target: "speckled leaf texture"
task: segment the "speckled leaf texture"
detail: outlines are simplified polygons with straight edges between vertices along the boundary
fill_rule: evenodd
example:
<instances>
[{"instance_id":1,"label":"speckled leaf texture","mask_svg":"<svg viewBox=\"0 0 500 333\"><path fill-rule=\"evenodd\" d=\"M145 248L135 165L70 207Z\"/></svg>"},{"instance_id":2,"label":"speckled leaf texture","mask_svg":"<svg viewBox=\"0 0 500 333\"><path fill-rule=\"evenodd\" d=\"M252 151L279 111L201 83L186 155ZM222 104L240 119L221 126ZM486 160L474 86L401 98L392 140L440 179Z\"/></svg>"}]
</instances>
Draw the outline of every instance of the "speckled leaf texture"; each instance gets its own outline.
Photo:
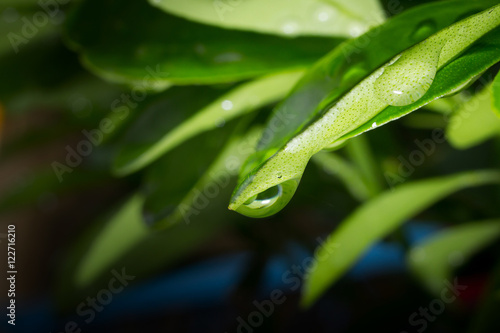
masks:
<instances>
[{"instance_id":1,"label":"speckled leaf texture","mask_svg":"<svg viewBox=\"0 0 500 333\"><path fill-rule=\"evenodd\" d=\"M408 114L434 100L459 91L485 70L499 61L500 34L497 28L500 24L500 5L492 1L449 1L420 7L394 18L378 28L377 32L370 31L356 39L343 43L324 58L300 81L290 96L277 107L257 147L256 153L246 162L241 171L240 181L233 194L229 208L251 217L264 217L274 214L286 206L296 190L305 168L312 156L323 149ZM359 46L361 38L369 39L370 50Z\"/></svg>"}]
</instances>

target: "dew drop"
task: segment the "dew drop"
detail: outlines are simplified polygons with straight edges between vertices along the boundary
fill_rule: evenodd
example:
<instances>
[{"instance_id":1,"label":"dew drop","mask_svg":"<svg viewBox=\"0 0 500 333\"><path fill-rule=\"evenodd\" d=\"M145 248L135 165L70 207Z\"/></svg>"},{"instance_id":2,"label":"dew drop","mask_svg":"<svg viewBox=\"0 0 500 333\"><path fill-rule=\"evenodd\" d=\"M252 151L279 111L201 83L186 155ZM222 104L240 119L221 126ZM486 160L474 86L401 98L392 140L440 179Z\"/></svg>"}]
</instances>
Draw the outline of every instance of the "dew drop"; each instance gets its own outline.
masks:
<instances>
[{"instance_id":1,"label":"dew drop","mask_svg":"<svg viewBox=\"0 0 500 333\"><path fill-rule=\"evenodd\" d=\"M232 101L228 100L224 100L221 104L222 109L227 110L231 110L233 108L233 104Z\"/></svg>"},{"instance_id":2,"label":"dew drop","mask_svg":"<svg viewBox=\"0 0 500 333\"><path fill-rule=\"evenodd\" d=\"M424 42L405 52L392 64L388 65L374 83L375 92L378 98L390 105L397 106L403 106L411 104L418 100L425 94L432 84L436 75L440 52L443 44L439 45L425 45L428 43Z\"/></svg>"},{"instance_id":3,"label":"dew drop","mask_svg":"<svg viewBox=\"0 0 500 333\"><path fill-rule=\"evenodd\" d=\"M354 23L349 26L349 34L353 37L358 37L362 34L367 30L365 26L359 23Z\"/></svg>"},{"instance_id":4,"label":"dew drop","mask_svg":"<svg viewBox=\"0 0 500 333\"><path fill-rule=\"evenodd\" d=\"M281 26L281 30L287 35L291 35L289 36L295 35L298 33L299 29L299 24L295 21L289 20L291 21L287 21Z\"/></svg>"},{"instance_id":5,"label":"dew drop","mask_svg":"<svg viewBox=\"0 0 500 333\"><path fill-rule=\"evenodd\" d=\"M329 14L326 12L322 12L318 13L317 17L320 22L326 22L329 18Z\"/></svg>"},{"instance_id":6,"label":"dew drop","mask_svg":"<svg viewBox=\"0 0 500 333\"><path fill-rule=\"evenodd\" d=\"M275 214L286 206L293 196L300 182L300 178L295 178L287 179L287 174L279 172L267 174L273 178L265 185L270 187L259 187L251 189L254 195L245 201L237 204L239 206L231 205L235 208L229 207L232 209L243 215L255 218L261 218L270 216ZM249 169L246 161L243 171ZM246 182L251 182L252 178L246 180ZM248 198L248 194L244 197Z\"/></svg>"},{"instance_id":7,"label":"dew drop","mask_svg":"<svg viewBox=\"0 0 500 333\"><path fill-rule=\"evenodd\" d=\"M278 201L278 200L282 195L283 190L281 184L276 186L272 187L261 193L247 200L244 205L248 208L257 210L267 208L271 206Z\"/></svg>"},{"instance_id":8,"label":"dew drop","mask_svg":"<svg viewBox=\"0 0 500 333\"><path fill-rule=\"evenodd\" d=\"M324 22L330 21L335 18L336 14L336 13L335 9L330 6L329 6L322 4L321 6L315 7L313 13L312 11L313 17L314 19L322 23L326 23Z\"/></svg>"},{"instance_id":9,"label":"dew drop","mask_svg":"<svg viewBox=\"0 0 500 333\"><path fill-rule=\"evenodd\" d=\"M433 34L437 30L437 26L435 22L433 20L429 19L425 20L418 24L415 30L411 35L410 37L411 41L415 42L419 42L425 39Z\"/></svg>"}]
</instances>

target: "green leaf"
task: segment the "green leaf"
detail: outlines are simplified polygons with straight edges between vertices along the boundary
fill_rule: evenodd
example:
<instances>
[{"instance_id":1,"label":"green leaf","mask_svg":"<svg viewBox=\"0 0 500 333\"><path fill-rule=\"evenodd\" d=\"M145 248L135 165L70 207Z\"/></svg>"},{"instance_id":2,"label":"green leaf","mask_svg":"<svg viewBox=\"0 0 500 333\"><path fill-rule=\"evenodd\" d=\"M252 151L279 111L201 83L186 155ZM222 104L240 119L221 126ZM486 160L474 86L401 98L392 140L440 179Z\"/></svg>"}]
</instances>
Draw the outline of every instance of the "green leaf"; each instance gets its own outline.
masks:
<instances>
[{"instance_id":1,"label":"green leaf","mask_svg":"<svg viewBox=\"0 0 500 333\"><path fill-rule=\"evenodd\" d=\"M495 78L493 82L491 87L492 99L492 108L498 117L500 117L500 73L498 73Z\"/></svg>"},{"instance_id":2,"label":"green leaf","mask_svg":"<svg viewBox=\"0 0 500 333\"><path fill-rule=\"evenodd\" d=\"M417 276L430 292L438 296L443 289L443 281L451 279L453 274L453 270L465 262L473 255L481 249L488 245L500 235L500 220L491 221L473 222L447 229L432 236L410 250L407 257L407 261L412 272Z\"/></svg>"},{"instance_id":3,"label":"green leaf","mask_svg":"<svg viewBox=\"0 0 500 333\"><path fill-rule=\"evenodd\" d=\"M425 108L430 111L432 111L439 114L448 115L452 113L456 106L457 102L455 96L450 96L452 97L443 98L435 100L426 105Z\"/></svg>"},{"instance_id":4,"label":"green leaf","mask_svg":"<svg viewBox=\"0 0 500 333\"><path fill-rule=\"evenodd\" d=\"M321 167L322 167L324 171L337 177L345 186L352 195L357 199L361 201L367 200L370 196L370 191L359 171L355 169L353 165L334 153L323 151L313 156L311 160Z\"/></svg>"},{"instance_id":5,"label":"green leaf","mask_svg":"<svg viewBox=\"0 0 500 333\"><path fill-rule=\"evenodd\" d=\"M127 201L117 213L107 222L105 227L100 231L98 236L94 240L74 273L74 282L77 287L86 286L100 274L102 270L109 266L115 260L125 251L136 244L148 234L147 226L142 222L141 209L144 199L136 195Z\"/></svg>"},{"instance_id":6,"label":"green leaf","mask_svg":"<svg viewBox=\"0 0 500 333\"><path fill-rule=\"evenodd\" d=\"M92 291L102 288L101 283L105 283L110 270L126 267L128 273L144 278L181 258L222 228L230 224L232 216L224 207L235 179L234 175L242 161L251 152L260 132L258 129L251 130L245 135L238 134L241 128L237 128L236 135L226 140L228 134L233 130L227 127L221 135L215 136L206 134L179 147L173 153L173 158L163 159L150 167L146 176L145 193L136 195L123 204L111 217L92 226L75 244L71 250L60 276L61 284L58 295L62 304L67 304ZM168 229L153 232L145 222L155 223L155 229L168 227ZM212 163L213 157L227 140L227 145ZM193 148L201 150L195 155L198 160L193 160ZM65 295L71 289L71 295ZM151 220L153 213L157 215Z\"/></svg>"},{"instance_id":7,"label":"green leaf","mask_svg":"<svg viewBox=\"0 0 500 333\"><path fill-rule=\"evenodd\" d=\"M62 181L59 181L57 175L52 167L35 170L20 181L15 183L10 188L4 188L0 202L0 213L22 208L29 205L34 205L40 202L45 198L61 197L66 196L78 191L100 184L105 184L110 181L106 173L81 168L78 173L65 173L62 177ZM3 162L10 161L4 159Z\"/></svg>"},{"instance_id":8,"label":"green leaf","mask_svg":"<svg viewBox=\"0 0 500 333\"><path fill-rule=\"evenodd\" d=\"M146 226L141 215L142 205L144 198L139 194L129 199L108 219L96 221L72 245L58 274L57 291L57 299L59 307L66 309L73 309L79 302L90 294L95 294L100 290L107 287L112 269L119 270L125 267L127 274L137 277L130 283L133 284L171 265L187 255L223 228L231 224L232 220L225 209L223 200L213 202L215 209L209 219L204 213L194 217L189 225L179 224L169 229L158 232L154 232Z\"/></svg>"},{"instance_id":9,"label":"green leaf","mask_svg":"<svg viewBox=\"0 0 500 333\"><path fill-rule=\"evenodd\" d=\"M283 125L277 128L268 130L269 141L260 143L259 149L263 150L272 148L276 151L315 118L325 112L327 107L340 97L345 94L365 77L399 53L424 39L433 33L448 26L468 13L480 11L495 3L493 0L472 2L468 1L450 1L446 3L439 2L415 8L389 20L384 24L356 39L346 41L318 62L311 68L294 89L292 94L276 109L275 115L270 122L285 115L290 116ZM412 32L409 38L408 31Z\"/></svg>"},{"instance_id":10,"label":"green leaf","mask_svg":"<svg viewBox=\"0 0 500 333\"><path fill-rule=\"evenodd\" d=\"M348 142L345 150L361 173L361 175L368 187L371 198L372 197L381 192L383 188L381 173L370 148L370 144L365 136L360 136Z\"/></svg>"},{"instance_id":11,"label":"green leaf","mask_svg":"<svg viewBox=\"0 0 500 333\"><path fill-rule=\"evenodd\" d=\"M233 29L247 30L284 36L315 35L351 37L365 32L373 24L383 22L384 16L378 0L278 0L270 1L262 0L246 1L242 0L232 1L225 1L217 0L213 1L197 0L170 1L166 0L148 0L152 5L172 14L203 23Z\"/></svg>"},{"instance_id":12,"label":"green leaf","mask_svg":"<svg viewBox=\"0 0 500 333\"><path fill-rule=\"evenodd\" d=\"M312 63L338 45L339 39L313 37L291 40L279 37L248 32L232 31L191 22L165 13L144 1L126 0L89 0L80 4L68 19L67 32L71 44L82 56L83 62L91 71L109 80L131 84L139 92L146 89L161 90L171 85L204 84L224 83L242 80L278 71L299 68Z\"/></svg>"},{"instance_id":13,"label":"green leaf","mask_svg":"<svg viewBox=\"0 0 500 333\"><path fill-rule=\"evenodd\" d=\"M11 114L19 114L34 108L50 108L56 110L60 110L66 113L72 118L82 121L94 118L97 122L103 118L103 112L108 111L112 101L119 98L122 92L119 88L99 79L92 75L86 73L82 75L79 73L74 73L79 75L74 75L70 81L47 90L43 89L29 88L24 91L19 91L11 98L7 104L7 108Z\"/></svg>"},{"instance_id":14,"label":"green leaf","mask_svg":"<svg viewBox=\"0 0 500 333\"><path fill-rule=\"evenodd\" d=\"M230 133L226 127L216 135L209 135L208 133L187 142L160 159L145 171L143 191L147 198L143 212L147 224L156 227L167 227L184 220L188 223L191 215L197 210L184 206L182 201L193 191L199 191L196 184L200 178L209 171L211 165L214 161L214 157L218 156L222 151ZM210 200L206 200L205 196L199 194L200 207ZM217 186L216 191L221 189Z\"/></svg>"},{"instance_id":15,"label":"green leaf","mask_svg":"<svg viewBox=\"0 0 500 333\"><path fill-rule=\"evenodd\" d=\"M466 149L479 144L495 136L500 135L500 120L491 109L491 95L490 86L488 86L467 101L456 111L452 115L449 122L446 133L448 141L456 148L461 149Z\"/></svg>"},{"instance_id":16,"label":"green leaf","mask_svg":"<svg viewBox=\"0 0 500 333\"><path fill-rule=\"evenodd\" d=\"M20 49L19 53L9 52L0 56L0 76L10 79L0 81L0 100L6 107L7 114L19 111L19 107L26 106L29 101L24 100L27 96L35 94L39 96L54 95L58 92L64 91L68 85L74 85L74 79L78 80L82 75L82 71L76 56L63 45L58 36L52 34L30 40L28 44L24 45L25 49ZM46 59L52 59L48 63Z\"/></svg>"},{"instance_id":17,"label":"green leaf","mask_svg":"<svg viewBox=\"0 0 500 333\"><path fill-rule=\"evenodd\" d=\"M347 92L346 87L352 88L352 84L339 84L339 79L329 86L330 95L323 99L324 93L316 86L329 87L319 79L313 79L319 75L324 78L325 64L338 70L338 66L347 65L342 60L334 62L345 50L349 42L342 45L317 64L315 68L300 81L296 89L282 105L287 106L292 101L303 109L301 114L292 113L295 117L280 133L269 127L262 134L269 137L259 143L257 151L243 168L241 180L232 197L229 208L251 217L260 217L272 215L283 208L294 194L309 159L320 150L400 117L423 106L433 100L460 90L479 74L500 60L500 35L497 30L493 31L500 23L500 5L471 16L440 31L400 54L376 70ZM279 199L265 206L260 205L259 212L246 207L253 202L248 199L267 200L261 193L272 191L280 193ZM357 69L359 62L350 69L355 73L347 76L355 82L371 71ZM289 115L292 108L278 107L274 117ZM388 21L388 32L396 26L392 21ZM315 111L311 114L311 101L316 102ZM468 38L454 38L459 33ZM390 41L398 40L391 34ZM439 7L426 7L435 9Z\"/></svg>"},{"instance_id":18,"label":"green leaf","mask_svg":"<svg viewBox=\"0 0 500 333\"><path fill-rule=\"evenodd\" d=\"M169 227L182 221L189 224L193 216L198 215L203 211L208 212L211 201L225 192L229 194L228 189L235 185L232 181L243 161L251 153L261 131L252 129L247 135L236 134L227 139L227 135L205 135L189 142L171 155L166 156L153 165L146 173L145 182L147 197L144 207L144 214L148 223L159 229ZM226 145L221 149L221 144L227 141ZM198 151L194 156L192 151ZM178 155L183 152L185 156Z\"/></svg>"},{"instance_id":19,"label":"green leaf","mask_svg":"<svg viewBox=\"0 0 500 333\"><path fill-rule=\"evenodd\" d=\"M317 262L316 269L310 272L305 281L302 305L309 306L314 302L357 261L370 246L395 230L410 218L439 200L455 192L468 187L500 182L500 173L493 171L478 171L458 174L450 176L424 180L405 184L383 193L360 207L342 222L340 226L331 234L315 255ZM334 251L330 250L335 247Z\"/></svg>"},{"instance_id":20,"label":"green leaf","mask_svg":"<svg viewBox=\"0 0 500 333\"><path fill-rule=\"evenodd\" d=\"M138 116L127 130L118 143L119 148L113 162L112 170L115 175L126 175L143 167L162 156L164 152L155 148L160 141L184 122L189 120L198 111L228 90L209 86L190 86L188 87L173 87L162 93L148 96L142 103L137 103L135 112ZM210 124L214 127L224 125L218 119L210 119ZM183 142L179 140L176 145ZM190 136L185 136L186 140Z\"/></svg>"},{"instance_id":21,"label":"green leaf","mask_svg":"<svg viewBox=\"0 0 500 333\"><path fill-rule=\"evenodd\" d=\"M296 70L287 72L269 75L240 85L221 96L202 108L190 117L181 121L175 121L171 119L164 121L160 120L161 115L157 116L149 116L147 110L143 112L142 120L146 118L147 122L139 120L138 124L134 126L133 133L128 136L134 141L123 143L114 168L114 174L123 175L131 173L140 169L154 161L181 143L203 132L217 128L220 124L224 124L235 118L274 102L284 97L303 74L303 70ZM157 135L139 148L134 144L144 131L151 135L151 128L158 129ZM178 99L177 90L166 94L169 98ZM179 107L183 107L182 102L190 98L185 96L179 100ZM168 127L162 128L158 126L163 123ZM163 110L157 110L163 114L168 114Z\"/></svg>"}]
</instances>

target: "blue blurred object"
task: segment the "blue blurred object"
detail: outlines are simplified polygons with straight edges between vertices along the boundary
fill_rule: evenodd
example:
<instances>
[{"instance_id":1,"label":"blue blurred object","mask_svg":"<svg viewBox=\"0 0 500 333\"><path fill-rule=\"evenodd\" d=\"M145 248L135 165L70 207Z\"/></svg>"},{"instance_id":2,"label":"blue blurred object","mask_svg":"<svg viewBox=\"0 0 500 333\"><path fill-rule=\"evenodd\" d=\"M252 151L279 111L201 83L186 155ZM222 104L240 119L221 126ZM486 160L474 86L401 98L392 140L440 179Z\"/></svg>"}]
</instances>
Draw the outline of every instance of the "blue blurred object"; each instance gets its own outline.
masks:
<instances>
[{"instance_id":1,"label":"blue blurred object","mask_svg":"<svg viewBox=\"0 0 500 333\"><path fill-rule=\"evenodd\" d=\"M105 316L97 316L96 321L106 321L125 314L144 315L149 315L170 310L181 310L196 307L206 307L224 303L241 280L251 257L249 253L238 253L219 257L196 264L175 272L146 281L117 295L115 300L109 304L103 312Z\"/></svg>"},{"instance_id":2,"label":"blue blurred object","mask_svg":"<svg viewBox=\"0 0 500 333\"><path fill-rule=\"evenodd\" d=\"M121 318L135 316L140 317L151 316L165 312L217 306L226 304L231 294L241 282L250 263L252 253L244 252L214 258L132 285L119 294L114 295L113 300L104 310L98 313L92 325L100 325L112 322ZM298 281L314 263L312 253L297 243L288 243L285 253L271 256L267 262L261 277L259 297L266 298L275 289L281 290L286 294L298 292L297 284L291 281ZM349 272L345 278L357 280L366 279L385 274L406 272L405 255L403 247L396 242L379 242L370 248ZM15 329L10 325L3 323L2 331L17 332L51 331L58 332L64 329L64 322L59 321L52 316L52 307L48 300L32 305L27 311L30 315L30 321L18 321ZM408 222L403 229L404 236L409 245L417 244L440 229L438 224ZM80 320L83 330L84 321ZM59 326L54 330L54 326Z\"/></svg>"}]
</instances>

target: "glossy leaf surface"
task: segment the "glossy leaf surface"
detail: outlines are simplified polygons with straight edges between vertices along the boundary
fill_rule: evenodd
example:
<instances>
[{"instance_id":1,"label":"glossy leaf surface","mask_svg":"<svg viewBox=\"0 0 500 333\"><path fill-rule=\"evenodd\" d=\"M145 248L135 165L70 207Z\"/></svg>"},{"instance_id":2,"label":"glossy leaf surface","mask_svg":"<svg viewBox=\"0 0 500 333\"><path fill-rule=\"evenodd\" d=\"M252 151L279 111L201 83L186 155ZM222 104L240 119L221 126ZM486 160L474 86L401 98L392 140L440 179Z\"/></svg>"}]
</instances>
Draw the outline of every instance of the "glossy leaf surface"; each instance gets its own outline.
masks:
<instances>
[{"instance_id":1,"label":"glossy leaf surface","mask_svg":"<svg viewBox=\"0 0 500 333\"><path fill-rule=\"evenodd\" d=\"M500 120L492 110L492 105L490 87L485 87L483 90L472 97L467 101L451 116L449 125L447 128L447 138L454 147L460 149L466 149L481 143L495 136L500 136Z\"/></svg>"},{"instance_id":2,"label":"glossy leaf surface","mask_svg":"<svg viewBox=\"0 0 500 333\"><path fill-rule=\"evenodd\" d=\"M296 69L312 63L328 52L339 43L337 39L316 37L302 38L291 40L279 37L248 32L232 31L191 22L168 14L151 6L145 1L123 0L90 0L79 4L68 20L67 29L68 39L73 47L81 53L83 61L90 70L104 78L117 82L127 83L135 87L138 95L143 90L161 90L173 84L210 84L231 82L250 78L281 70Z\"/></svg>"},{"instance_id":3,"label":"glossy leaf surface","mask_svg":"<svg viewBox=\"0 0 500 333\"><path fill-rule=\"evenodd\" d=\"M270 127L265 130L257 151L242 169L241 181L235 190L229 208L248 216L259 217L271 215L282 209L294 194L309 159L317 152L336 143L400 117L423 106L433 100L460 90L480 73L500 60L497 49L500 44L500 34L495 29L500 23L500 5L466 18L436 33L405 51L374 71L355 86L338 83L339 78L329 85L314 77L325 77L320 68L337 66L346 60L335 61L350 42L341 45L317 65L298 85L290 97L277 109L274 117L290 114L289 104L292 100L297 107L302 106L302 114L292 113L291 121L277 131ZM256 211L245 207L254 200L266 200L261 196L268 191L280 193L279 200ZM355 71L357 80L371 71ZM393 34L394 23L387 21L388 29ZM460 33L468 37L456 40L455 35ZM327 86L330 90L330 95L324 98ZM313 89L315 85L325 90Z\"/></svg>"},{"instance_id":4,"label":"glossy leaf surface","mask_svg":"<svg viewBox=\"0 0 500 333\"><path fill-rule=\"evenodd\" d=\"M491 88L492 90L492 106L498 117L500 117L500 74L497 74L497 75L494 80Z\"/></svg>"},{"instance_id":5,"label":"glossy leaf surface","mask_svg":"<svg viewBox=\"0 0 500 333\"><path fill-rule=\"evenodd\" d=\"M190 88L181 92L177 89L165 93L153 103L146 107L138 121L129 132L126 139L122 142L121 149L116 159L114 170L115 174L124 175L138 170L151 163L181 143L203 132L215 129L244 114L258 109L282 98L286 95L303 73L302 69L267 76L240 85L217 97L217 91L212 92L205 88ZM181 114L188 114L187 118L178 116L180 109L187 109ZM197 100L191 101L189 95L197 95ZM143 141L144 132L148 134L148 139Z\"/></svg>"},{"instance_id":6,"label":"glossy leaf surface","mask_svg":"<svg viewBox=\"0 0 500 333\"><path fill-rule=\"evenodd\" d=\"M385 192L360 207L343 221L341 225L331 234L314 255L317 263L316 269L310 272L306 279L304 287L303 304L308 306L313 303L359 259L372 244L386 236L414 215L452 193L468 187L500 182L500 173L493 171L483 171L458 174L450 176L414 182L401 185L390 191Z\"/></svg>"},{"instance_id":7,"label":"glossy leaf surface","mask_svg":"<svg viewBox=\"0 0 500 333\"><path fill-rule=\"evenodd\" d=\"M465 263L471 256L495 240L500 234L500 220L492 221L472 222L467 224L456 226L438 233L411 249L408 255L407 260L411 270L432 293L439 296L443 288L443 281L448 280L452 280L453 270Z\"/></svg>"},{"instance_id":8,"label":"glossy leaf surface","mask_svg":"<svg viewBox=\"0 0 500 333\"><path fill-rule=\"evenodd\" d=\"M370 26L383 22L383 14L378 0L276 0L272 1L260 0L247 1L241 0L227 2L218 0L214 1L194 0L173 1L165 0L148 0L151 4L175 15L203 23L230 29L247 30L286 36L311 35L338 36L349 37L356 36L366 31Z\"/></svg>"}]
</instances>

